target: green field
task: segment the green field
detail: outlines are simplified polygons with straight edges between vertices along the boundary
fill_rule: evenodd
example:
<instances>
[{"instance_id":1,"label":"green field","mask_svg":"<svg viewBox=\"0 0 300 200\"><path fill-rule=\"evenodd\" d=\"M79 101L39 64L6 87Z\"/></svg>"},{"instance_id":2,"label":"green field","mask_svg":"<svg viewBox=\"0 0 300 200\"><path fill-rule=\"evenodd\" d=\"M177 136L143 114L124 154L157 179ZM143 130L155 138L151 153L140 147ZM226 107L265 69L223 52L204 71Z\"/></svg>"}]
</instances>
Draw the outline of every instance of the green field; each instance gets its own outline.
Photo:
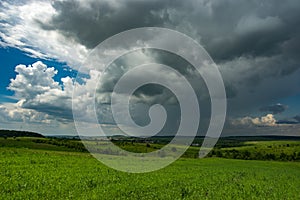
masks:
<instances>
[{"instance_id":1,"label":"green field","mask_svg":"<svg viewBox=\"0 0 300 200\"><path fill-rule=\"evenodd\" d=\"M88 153L75 151L65 145L56 145L44 143L36 143L34 138L0 139L0 199L300 199L300 162L259 161L217 158L194 159L188 158L182 158L164 169L154 172L142 174L132 174L116 171L105 166ZM287 142L279 142L272 143L284 146ZM252 148L253 145L237 148Z\"/></svg>"},{"instance_id":2,"label":"green field","mask_svg":"<svg viewBox=\"0 0 300 200\"><path fill-rule=\"evenodd\" d=\"M215 148L211 153L210 151L210 156L214 156L218 157L238 159L255 160L267 160L290 161L300 161L300 141L292 141L288 140L286 141L251 141L243 142L241 146L235 147L231 147Z\"/></svg>"}]
</instances>

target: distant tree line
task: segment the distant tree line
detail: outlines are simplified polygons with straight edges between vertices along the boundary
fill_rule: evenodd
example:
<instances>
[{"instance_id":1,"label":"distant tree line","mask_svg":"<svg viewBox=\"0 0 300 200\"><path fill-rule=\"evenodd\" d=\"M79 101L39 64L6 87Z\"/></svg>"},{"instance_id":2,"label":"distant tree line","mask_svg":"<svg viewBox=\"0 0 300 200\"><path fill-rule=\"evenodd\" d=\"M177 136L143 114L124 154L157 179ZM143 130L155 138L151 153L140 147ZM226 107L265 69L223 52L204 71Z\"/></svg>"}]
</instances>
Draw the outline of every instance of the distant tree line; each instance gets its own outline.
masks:
<instances>
[{"instance_id":1,"label":"distant tree line","mask_svg":"<svg viewBox=\"0 0 300 200\"><path fill-rule=\"evenodd\" d=\"M294 152L290 154L284 153L286 152L276 153L269 153L257 151L242 150L238 151L238 150L233 149L231 150L213 150L209 153L208 157L217 157L233 159L255 160L263 160L292 161L300 161L300 152Z\"/></svg>"},{"instance_id":2,"label":"distant tree line","mask_svg":"<svg viewBox=\"0 0 300 200\"><path fill-rule=\"evenodd\" d=\"M11 137L35 137L44 138L44 136L38 133L23 131L7 130L0 130L0 137L5 138L5 139Z\"/></svg>"},{"instance_id":3,"label":"distant tree line","mask_svg":"<svg viewBox=\"0 0 300 200\"><path fill-rule=\"evenodd\" d=\"M52 139L36 139L32 141L36 143L41 143L54 145L62 147L64 147L80 152L87 152L86 148L85 147L81 142L77 141L75 141L67 139L54 139L50 138Z\"/></svg>"}]
</instances>

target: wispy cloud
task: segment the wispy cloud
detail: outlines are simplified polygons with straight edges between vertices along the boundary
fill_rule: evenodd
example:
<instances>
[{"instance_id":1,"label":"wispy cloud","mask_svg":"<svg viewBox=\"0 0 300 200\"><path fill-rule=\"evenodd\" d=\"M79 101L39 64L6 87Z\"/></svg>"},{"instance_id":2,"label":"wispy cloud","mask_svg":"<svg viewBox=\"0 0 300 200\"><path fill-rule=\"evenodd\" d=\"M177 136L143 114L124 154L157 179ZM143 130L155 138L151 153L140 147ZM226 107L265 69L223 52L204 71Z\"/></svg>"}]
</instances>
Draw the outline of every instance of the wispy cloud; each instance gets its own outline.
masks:
<instances>
[{"instance_id":1,"label":"wispy cloud","mask_svg":"<svg viewBox=\"0 0 300 200\"><path fill-rule=\"evenodd\" d=\"M15 47L25 52L29 55L33 57L47 59L56 59L60 61L66 62L74 68L78 66L86 56L87 50L84 46L79 44L73 40L62 35L59 31L42 29L41 23L48 23L55 14L57 14L50 1L38 1L27 1L22 3L20 2L4 1L0 3L0 11L1 15L0 28L1 45L4 46Z\"/></svg>"}]
</instances>

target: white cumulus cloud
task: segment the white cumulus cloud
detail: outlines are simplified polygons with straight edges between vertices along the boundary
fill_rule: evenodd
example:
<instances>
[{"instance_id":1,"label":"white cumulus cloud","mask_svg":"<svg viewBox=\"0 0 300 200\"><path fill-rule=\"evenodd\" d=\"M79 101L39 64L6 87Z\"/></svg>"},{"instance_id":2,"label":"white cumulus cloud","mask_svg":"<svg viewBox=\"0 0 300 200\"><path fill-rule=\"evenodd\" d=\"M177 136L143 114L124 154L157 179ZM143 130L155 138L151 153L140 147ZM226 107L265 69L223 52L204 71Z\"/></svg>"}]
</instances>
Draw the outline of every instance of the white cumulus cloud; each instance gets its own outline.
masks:
<instances>
[{"instance_id":1,"label":"white cumulus cloud","mask_svg":"<svg viewBox=\"0 0 300 200\"><path fill-rule=\"evenodd\" d=\"M39 58L43 58L56 59L63 62L67 62L71 67L75 68L79 66L85 58L88 51L84 46L78 43L73 39L68 38L57 31L53 30L47 30L46 28L42 28L42 24L47 24L50 19L56 14L56 12L52 5L51 1L28 1L25 3L15 3L4 1L0 3L0 14L1 18L0 25L0 37L2 40L0 46L7 46L17 48L27 53L28 55Z\"/></svg>"},{"instance_id":2,"label":"white cumulus cloud","mask_svg":"<svg viewBox=\"0 0 300 200\"><path fill-rule=\"evenodd\" d=\"M267 114L266 116L258 117L253 118L248 116L245 117L232 120L232 124L234 125L251 126L277 126L276 121L276 120L273 114Z\"/></svg>"},{"instance_id":3,"label":"white cumulus cloud","mask_svg":"<svg viewBox=\"0 0 300 200\"><path fill-rule=\"evenodd\" d=\"M73 79L69 77L61 78L61 85L53 79L57 72L53 67L48 67L39 61L29 66L21 65L16 66L15 70L17 74L15 78L10 80L11 82L8 88L9 89L15 92L15 96L19 101L15 106L20 108L20 112L26 112L23 110L33 110L40 113L43 113L61 120L72 120L73 117L72 112L72 97L74 84L75 84ZM82 84L76 83L79 88L74 96L74 101L79 109L81 109L84 116L88 115L91 110L87 110L86 107L90 107L92 110L92 106L87 106L90 105L93 98L93 91L96 84L95 81L97 74L93 72L90 73L90 78L85 79Z\"/></svg>"}]
</instances>

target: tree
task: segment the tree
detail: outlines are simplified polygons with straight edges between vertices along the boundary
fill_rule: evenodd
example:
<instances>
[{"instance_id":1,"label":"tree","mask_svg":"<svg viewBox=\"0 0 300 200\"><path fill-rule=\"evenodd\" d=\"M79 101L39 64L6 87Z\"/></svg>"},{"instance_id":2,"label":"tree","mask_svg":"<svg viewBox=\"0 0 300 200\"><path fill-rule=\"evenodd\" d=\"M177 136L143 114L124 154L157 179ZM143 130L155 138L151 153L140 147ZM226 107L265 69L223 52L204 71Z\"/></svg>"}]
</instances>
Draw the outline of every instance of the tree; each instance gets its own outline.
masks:
<instances>
[{"instance_id":1,"label":"tree","mask_svg":"<svg viewBox=\"0 0 300 200\"><path fill-rule=\"evenodd\" d=\"M283 153L281 153L279 158L281 159L279 160L285 161L283 160L287 160L287 155L286 154L282 152Z\"/></svg>"},{"instance_id":2,"label":"tree","mask_svg":"<svg viewBox=\"0 0 300 200\"><path fill-rule=\"evenodd\" d=\"M251 154L247 149L244 153L245 159L250 159Z\"/></svg>"},{"instance_id":3,"label":"tree","mask_svg":"<svg viewBox=\"0 0 300 200\"><path fill-rule=\"evenodd\" d=\"M216 151L216 157L223 157L222 152L220 151Z\"/></svg>"}]
</instances>

